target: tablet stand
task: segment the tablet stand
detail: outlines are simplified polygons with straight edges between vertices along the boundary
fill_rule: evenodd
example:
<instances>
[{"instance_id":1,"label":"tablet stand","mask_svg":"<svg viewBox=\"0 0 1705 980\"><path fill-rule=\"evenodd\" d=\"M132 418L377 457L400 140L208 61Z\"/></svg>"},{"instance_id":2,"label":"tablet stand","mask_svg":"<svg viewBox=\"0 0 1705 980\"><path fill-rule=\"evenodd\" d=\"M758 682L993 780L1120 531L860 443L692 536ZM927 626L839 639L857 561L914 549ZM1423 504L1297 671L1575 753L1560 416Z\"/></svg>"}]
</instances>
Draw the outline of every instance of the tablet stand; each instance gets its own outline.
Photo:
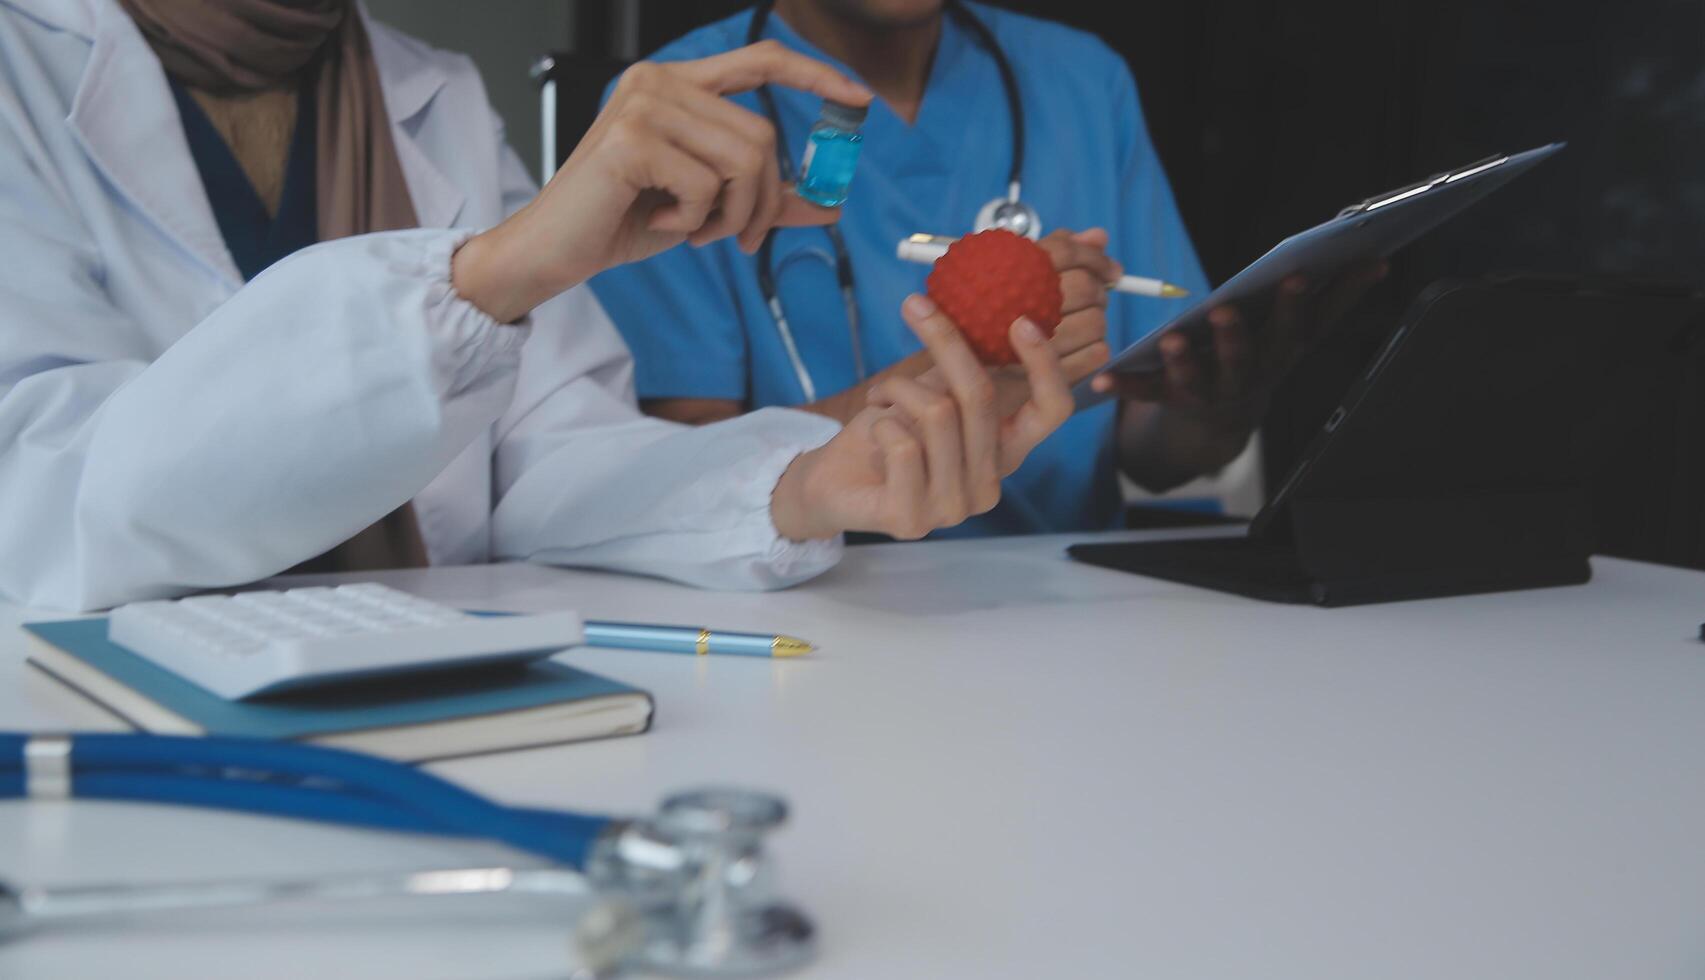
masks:
<instances>
[{"instance_id":1,"label":"tablet stand","mask_svg":"<svg viewBox=\"0 0 1705 980\"><path fill-rule=\"evenodd\" d=\"M1419 296L1373 364L1347 394L1245 537L1088 544L1067 549L1072 558L1102 566L1269 600L1333 606L1581 583L1590 577L1588 559L1607 514L1604 493L1650 468L1637 452L1663 402L1654 396L1681 359L1705 348L1705 292L1602 282L1522 279L1438 282Z\"/></svg>"},{"instance_id":2,"label":"tablet stand","mask_svg":"<svg viewBox=\"0 0 1705 980\"><path fill-rule=\"evenodd\" d=\"M1071 546L1070 556L1088 563L1271 601L1338 606L1584 583L1590 578L1591 520L1588 496L1580 490L1499 491L1446 498L1295 500L1263 537L1209 538Z\"/></svg>"}]
</instances>

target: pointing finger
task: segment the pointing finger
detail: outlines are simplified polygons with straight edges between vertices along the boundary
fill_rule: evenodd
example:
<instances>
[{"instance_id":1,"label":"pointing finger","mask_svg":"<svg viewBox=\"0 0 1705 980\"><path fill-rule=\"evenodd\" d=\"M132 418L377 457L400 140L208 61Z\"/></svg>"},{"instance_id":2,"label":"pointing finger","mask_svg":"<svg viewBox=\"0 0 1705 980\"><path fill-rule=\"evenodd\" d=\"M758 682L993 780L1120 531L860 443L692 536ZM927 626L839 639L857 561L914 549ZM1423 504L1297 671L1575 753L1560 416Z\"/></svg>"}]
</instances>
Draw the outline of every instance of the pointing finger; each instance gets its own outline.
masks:
<instances>
[{"instance_id":1,"label":"pointing finger","mask_svg":"<svg viewBox=\"0 0 1705 980\"><path fill-rule=\"evenodd\" d=\"M870 91L825 63L790 50L775 40L765 40L736 50L698 60L677 63L671 67L683 77L701 87L720 94L732 94L751 90L772 83L804 91L845 104L860 106L869 104L873 97Z\"/></svg>"}]
</instances>

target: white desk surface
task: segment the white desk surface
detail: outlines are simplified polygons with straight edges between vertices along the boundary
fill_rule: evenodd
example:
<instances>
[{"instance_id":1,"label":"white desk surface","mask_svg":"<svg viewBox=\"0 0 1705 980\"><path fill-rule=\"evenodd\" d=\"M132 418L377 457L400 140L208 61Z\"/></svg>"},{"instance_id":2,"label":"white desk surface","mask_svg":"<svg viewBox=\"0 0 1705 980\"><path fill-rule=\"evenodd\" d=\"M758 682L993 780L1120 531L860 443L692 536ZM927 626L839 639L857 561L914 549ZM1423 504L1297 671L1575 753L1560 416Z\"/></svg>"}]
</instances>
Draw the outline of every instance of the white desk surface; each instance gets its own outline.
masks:
<instances>
[{"instance_id":1,"label":"white desk surface","mask_svg":"<svg viewBox=\"0 0 1705 980\"><path fill-rule=\"evenodd\" d=\"M1609 978L1705 977L1705 647L1695 637L1705 613L1705 574L1597 558L1589 586L1332 610L1263 604L1067 562L1061 547L1077 536L857 548L825 579L780 595L719 595L638 579L515 566L394 573L386 581L444 601L521 610L572 607L597 618L672 621L798 633L824 648L796 662L582 650L567 659L652 690L659 710L655 730L640 737L437 764L435 771L510 802L639 812L673 788L722 781L777 789L793 802L794 822L773 841L786 889L818 919L824 944L808 978ZM430 907L323 907L189 921L175 927L31 937L0 950L0 976L566 977L566 909L498 902ZM438 866L504 860L500 848L135 804L0 804L0 878L56 882ZM0 609L0 728L97 727L103 720L24 665L15 609Z\"/></svg>"}]
</instances>

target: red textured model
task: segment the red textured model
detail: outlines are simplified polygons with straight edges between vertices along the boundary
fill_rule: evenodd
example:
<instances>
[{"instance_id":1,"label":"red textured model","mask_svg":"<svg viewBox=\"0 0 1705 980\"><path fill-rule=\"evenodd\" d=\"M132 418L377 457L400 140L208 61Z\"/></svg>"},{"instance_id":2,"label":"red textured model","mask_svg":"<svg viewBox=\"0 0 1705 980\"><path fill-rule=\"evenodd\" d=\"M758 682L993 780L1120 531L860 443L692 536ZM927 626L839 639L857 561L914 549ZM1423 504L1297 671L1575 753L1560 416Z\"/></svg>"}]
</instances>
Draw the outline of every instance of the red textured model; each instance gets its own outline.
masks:
<instances>
[{"instance_id":1,"label":"red textured model","mask_svg":"<svg viewBox=\"0 0 1705 980\"><path fill-rule=\"evenodd\" d=\"M1019 316L1027 316L1051 337L1061 318L1062 300L1059 277L1048 254L1035 242L1003 229L992 229L957 239L935 263L926 283L929 296L957 324L980 359L987 365L1010 365L1018 362L1009 340L1009 328Z\"/></svg>"}]
</instances>

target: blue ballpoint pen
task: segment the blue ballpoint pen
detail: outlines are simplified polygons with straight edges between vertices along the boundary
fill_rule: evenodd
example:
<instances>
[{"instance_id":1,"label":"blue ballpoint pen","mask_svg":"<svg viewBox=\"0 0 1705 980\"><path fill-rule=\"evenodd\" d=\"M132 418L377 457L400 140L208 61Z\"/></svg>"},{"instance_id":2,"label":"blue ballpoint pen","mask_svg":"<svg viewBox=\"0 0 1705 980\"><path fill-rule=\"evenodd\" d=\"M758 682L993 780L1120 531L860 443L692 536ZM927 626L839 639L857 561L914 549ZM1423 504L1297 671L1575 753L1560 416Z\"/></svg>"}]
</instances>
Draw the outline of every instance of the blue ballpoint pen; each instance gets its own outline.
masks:
<instances>
[{"instance_id":1,"label":"blue ballpoint pen","mask_svg":"<svg viewBox=\"0 0 1705 980\"><path fill-rule=\"evenodd\" d=\"M717 654L763 657L795 657L815 649L809 642L790 636L714 631L705 628L588 621L584 625L585 644L590 646L700 655Z\"/></svg>"}]
</instances>

